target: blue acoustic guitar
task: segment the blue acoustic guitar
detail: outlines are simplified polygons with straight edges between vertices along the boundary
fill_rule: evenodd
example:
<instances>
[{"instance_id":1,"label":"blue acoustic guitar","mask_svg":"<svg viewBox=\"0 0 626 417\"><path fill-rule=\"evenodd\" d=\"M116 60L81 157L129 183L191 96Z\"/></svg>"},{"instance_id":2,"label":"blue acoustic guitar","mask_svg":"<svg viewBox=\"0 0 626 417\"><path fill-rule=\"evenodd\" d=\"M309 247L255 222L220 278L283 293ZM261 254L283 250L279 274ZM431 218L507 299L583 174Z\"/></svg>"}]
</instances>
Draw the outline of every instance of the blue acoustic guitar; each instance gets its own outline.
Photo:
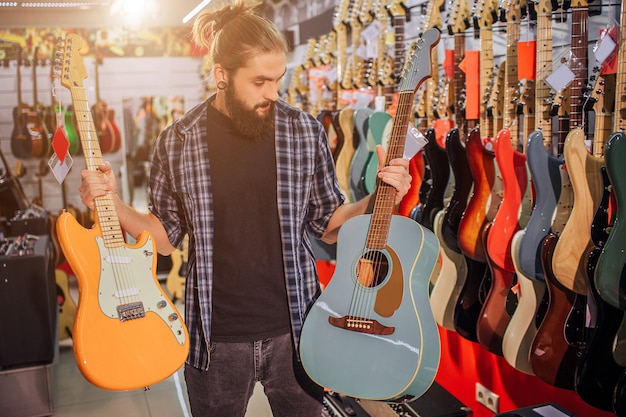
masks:
<instances>
[{"instance_id":1,"label":"blue acoustic guitar","mask_svg":"<svg viewBox=\"0 0 626 417\"><path fill-rule=\"evenodd\" d=\"M428 284L439 257L439 242L434 234L408 217L394 214L397 189L380 181L377 188L373 213L352 218L343 225L339 232L336 270L327 287L311 307L303 325L299 349L304 369L315 382L330 390L356 398L397 402L408 401L420 396L431 386L439 365L440 345L438 330L428 300ZM430 76L430 52L441 36L437 28L432 28L424 32L404 71L400 82L398 110L394 118L386 163L403 155L404 143L413 106L415 91L424 80ZM332 345L333 349L319 349L320 345Z\"/></svg>"}]
</instances>

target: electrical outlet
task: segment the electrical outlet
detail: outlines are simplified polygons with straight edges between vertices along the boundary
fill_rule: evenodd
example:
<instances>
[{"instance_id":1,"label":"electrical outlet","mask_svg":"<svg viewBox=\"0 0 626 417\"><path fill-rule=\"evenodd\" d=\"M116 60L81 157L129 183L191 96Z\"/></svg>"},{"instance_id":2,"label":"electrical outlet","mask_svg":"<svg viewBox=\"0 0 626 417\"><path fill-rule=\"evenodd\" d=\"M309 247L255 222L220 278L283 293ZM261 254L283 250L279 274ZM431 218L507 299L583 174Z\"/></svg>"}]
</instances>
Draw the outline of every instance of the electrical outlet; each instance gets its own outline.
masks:
<instances>
[{"instance_id":1,"label":"electrical outlet","mask_svg":"<svg viewBox=\"0 0 626 417\"><path fill-rule=\"evenodd\" d=\"M499 396L485 387L481 384L477 382L475 387L476 399L477 402L483 405L493 412L498 414L499 410Z\"/></svg>"}]
</instances>

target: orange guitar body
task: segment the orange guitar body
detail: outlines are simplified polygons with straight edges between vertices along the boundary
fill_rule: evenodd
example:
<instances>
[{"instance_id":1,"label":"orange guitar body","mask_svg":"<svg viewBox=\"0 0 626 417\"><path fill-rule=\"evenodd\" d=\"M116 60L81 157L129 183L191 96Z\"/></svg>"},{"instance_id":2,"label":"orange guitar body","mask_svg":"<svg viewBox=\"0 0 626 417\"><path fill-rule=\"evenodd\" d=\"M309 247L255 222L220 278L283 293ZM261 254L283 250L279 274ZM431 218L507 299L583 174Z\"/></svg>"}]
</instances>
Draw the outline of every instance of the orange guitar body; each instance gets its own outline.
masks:
<instances>
[{"instance_id":1,"label":"orange guitar body","mask_svg":"<svg viewBox=\"0 0 626 417\"><path fill-rule=\"evenodd\" d=\"M133 271L122 275L122 280L138 280L140 275L145 278L143 283L137 282L132 285L140 289L139 294L145 307L145 316L122 321L105 313L108 307L102 302L108 300L112 303L120 302L105 289L108 280L117 279L105 274L114 254L121 252L119 247L106 256L97 241L102 231L97 224L91 229L85 229L69 213L65 212L59 216L57 223L58 236L66 258L78 281L79 295L75 320L72 334L75 358L78 366L85 378L98 387L113 390L139 389L161 381L176 372L184 362L188 353L188 333L179 314L171 304L154 274L156 270L156 252L150 235L144 232L135 245L125 245L121 253L135 250L144 261L141 265L133 261ZM175 320L168 320L170 313L179 315ZM117 265L114 269L130 265Z\"/></svg>"}]
</instances>

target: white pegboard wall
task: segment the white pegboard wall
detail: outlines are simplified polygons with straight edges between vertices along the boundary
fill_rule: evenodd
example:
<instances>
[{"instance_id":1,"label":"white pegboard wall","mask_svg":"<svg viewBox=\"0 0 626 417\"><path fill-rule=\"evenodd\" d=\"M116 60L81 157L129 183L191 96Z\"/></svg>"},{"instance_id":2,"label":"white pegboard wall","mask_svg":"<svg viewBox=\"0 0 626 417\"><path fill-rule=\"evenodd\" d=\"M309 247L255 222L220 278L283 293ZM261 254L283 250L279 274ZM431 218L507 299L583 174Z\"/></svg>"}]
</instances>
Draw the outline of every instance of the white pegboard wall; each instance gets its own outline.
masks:
<instances>
[{"instance_id":1,"label":"white pegboard wall","mask_svg":"<svg viewBox=\"0 0 626 417\"><path fill-rule=\"evenodd\" d=\"M142 58L105 58L98 69L100 93L100 97L115 113L115 122L120 130L124 142L123 100L130 98L139 103L142 97L153 96L158 97L173 96L184 97L185 109L189 109L202 100L206 94L200 78L201 57L144 57ZM17 61L9 61L7 65L0 65L0 146L12 170L18 160L11 152L10 140L14 124L12 112L18 101L17 92ZM42 180L42 197L45 207L53 213L63 208L62 189L50 172ZM80 172L85 166L83 155L75 155L73 166L65 182L67 203L82 208L78 191L80 180ZM19 180L28 198L32 199L39 196L39 184L37 174L41 160L32 158L21 161L26 171L25 175ZM37 95L39 103L49 106L51 102L50 64L37 67ZM95 71L95 58L85 56L84 63L88 76L83 82L90 107L96 102ZM32 105L34 99L32 67L21 66L22 102ZM116 171L123 174L125 148L117 152L104 155L104 159L110 161ZM55 90L57 100L66 105L72 104L68 89L61 87Z\"/></svg>"}]
</instances>

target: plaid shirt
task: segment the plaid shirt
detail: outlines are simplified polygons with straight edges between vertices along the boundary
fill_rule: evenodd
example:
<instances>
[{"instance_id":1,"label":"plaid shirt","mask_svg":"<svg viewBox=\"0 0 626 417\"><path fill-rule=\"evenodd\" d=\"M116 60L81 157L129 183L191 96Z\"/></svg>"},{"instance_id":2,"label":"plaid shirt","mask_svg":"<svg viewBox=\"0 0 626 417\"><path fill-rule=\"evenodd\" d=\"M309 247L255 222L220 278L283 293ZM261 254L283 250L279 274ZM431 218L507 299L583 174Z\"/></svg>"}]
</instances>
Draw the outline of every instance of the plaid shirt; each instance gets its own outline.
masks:
<instances>
[{"instance_id":1,"label":"plaid shirt","mask_svg":"<svg viewBox=\"0 0 626 417\"><path fill-rule=\"evenodd\" d=\"M150 178L150 209L161 221L173 246L180 246L185 233L189 233L189 251L185 306L185 319L190 335L190 352L187 362L197 368L208 369L211 315L212 267L214 220L212 209L211 181L207 140L207 108L212 97L189 111L176 122L165 129L158 138L152 158ZM292 333L297 346L305 313L319 290L319 285L313 252L307 231L314 237L320 237L325 230L332 213L345 201L337 183L333 162L324 128L314 117L279 100L276 104L276 126L277 194L284 269L289 300ZM235 165L232 169L246 169ZM235 199L237 190L233 190Z\"/></svg>"}]
</instances>

